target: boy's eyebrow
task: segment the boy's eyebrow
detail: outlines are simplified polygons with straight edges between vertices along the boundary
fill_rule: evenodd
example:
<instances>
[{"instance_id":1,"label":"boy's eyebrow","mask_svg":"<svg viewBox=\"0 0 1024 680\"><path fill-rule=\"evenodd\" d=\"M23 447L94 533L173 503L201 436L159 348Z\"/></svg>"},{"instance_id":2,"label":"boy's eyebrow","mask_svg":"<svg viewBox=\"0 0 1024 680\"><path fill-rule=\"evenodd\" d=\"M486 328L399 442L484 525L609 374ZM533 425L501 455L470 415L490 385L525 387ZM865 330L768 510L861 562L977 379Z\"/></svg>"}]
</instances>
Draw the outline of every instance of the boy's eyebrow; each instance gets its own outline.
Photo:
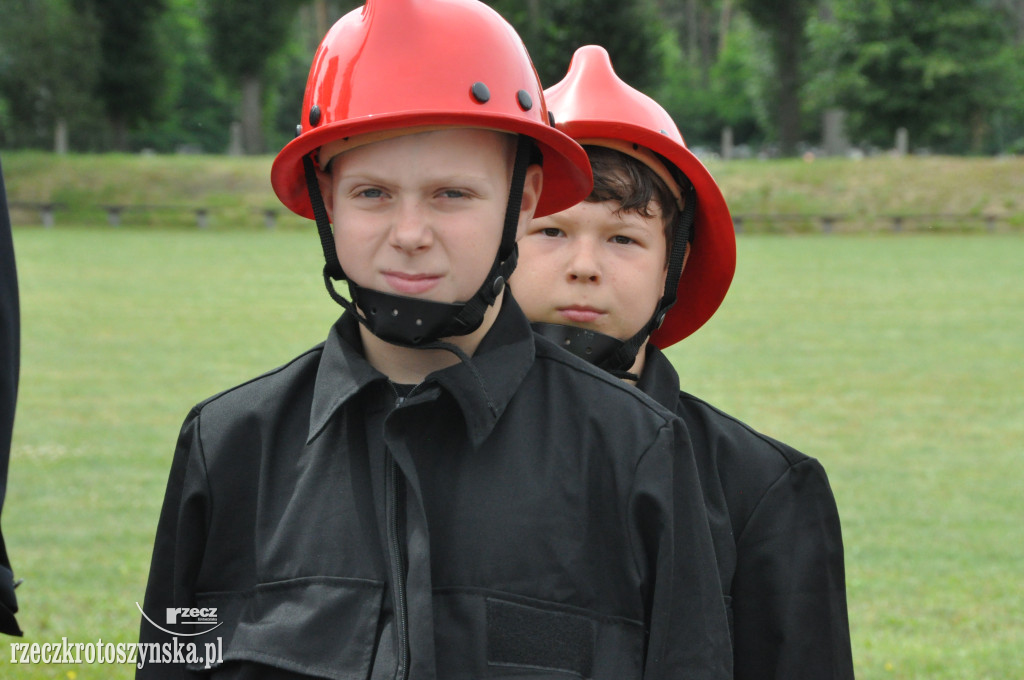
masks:
<instances>
[{"instance_id":1,"label":"boy's eyebrow","mask_svg":"<svg viewBox=\"0 0 1024 680\"><path fill-rule=\"evenodd\" d=\"M441 175L426 178L425 183L432 185L456 185L467 183L485 182L491 179L486 173L473 173L461 172L453 174ZM357 169L349 172L343 171L339 173L338 180L347 182L356 181L363 181L382 184L395 184L396 180L376 172L372 168L365 170Z\"/></svg>"}]
</instances>

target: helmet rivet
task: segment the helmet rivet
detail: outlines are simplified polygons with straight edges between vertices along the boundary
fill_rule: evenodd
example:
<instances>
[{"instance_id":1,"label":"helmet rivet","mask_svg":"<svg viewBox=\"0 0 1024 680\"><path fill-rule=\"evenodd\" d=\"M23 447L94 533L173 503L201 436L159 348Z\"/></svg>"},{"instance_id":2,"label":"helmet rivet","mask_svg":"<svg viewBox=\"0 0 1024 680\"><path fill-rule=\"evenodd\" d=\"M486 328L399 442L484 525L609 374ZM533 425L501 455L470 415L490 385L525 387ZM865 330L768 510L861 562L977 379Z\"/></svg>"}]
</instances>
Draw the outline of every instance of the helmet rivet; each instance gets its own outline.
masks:
<instances>
[{"instance_id":1,"label":"helmet rivet","mask_svg":"<svg viewBox=\"0 0 1024 680\"><path fill-rule=\"evenodd\" d=\"M492 291L495 296L499 295L502 291L504 287L505 283L503 277L499 276L493 282Z\"/></svg>"},{"instance_id":2,"label":"helmet rivet","mask_svg":"<svg viewBox=\"0 0 1024 680\"><path fill-rule=\"evenodd\" d=\"M319 123L321 116L321 110L317 105L313 105L310 110L309 115L309 121L311 126L315 126Z\"/></svg>"},{"instance_id":3,"label":"helmet rivet","mask_svg":"<svg viewBox=\"0 0 1024 680\"><path fill-rule=\"evenodd\" d=\"M471 87L471 94L476 101L480 103L486 103L490 98L490 93L488 87L482 82L477 81Z\"/></svg>"},{"instance_id":4,"label":"helmet rivet","mask_svg":"<svg viewBox=\"0 0 1024 680\"><path fill-rule=\"evenodd\" d=\"M554 114L549 109L548 114L548 120L549 124L552 128L556 126L556 120Z\"/></svg>"},{"instance_id":5,"label":"helmet rivet","mask_svg":"<svg viewBox=\"0 0 1024 680\"><path fill-rule=\"evenodd\" d=\"M664 311L659 312L657 316L655 324L655 328L660 328L664 322L667 314L667 310L662 310Z\"/></svg>"},{"instance_id":6,"label":"helmet rivet","mask_svg":"<svg viewBox=\"0 0 1024 680\"><path fill-rule=\"evenodd\" d=\"M296 125L295 133L295 137L297 137L301 136L302 132L302 127L301 123Z\"/></svg>"},{"instance_id":7,"label":"helmet rivet","mask_svg":"<svg viewBox=\"0 0 1024 680\"><path fill-rule=\"evenodd\" d=\"M519 90L516 95L519 106L525 111L529 111L533 105L532 100L528 92L524 90Z\"/></svg>"},{"instance_id":8,"label":"helmet rivet","mask_svg":"<svg viewBox=\"0 0 1024 680\"><path fill-rule=\"evenodd\" d=\"M659 130L660 133L664 135L666 135L668 134L667 131L662 129L663 130Z\"/></svg>"}]
</instances>

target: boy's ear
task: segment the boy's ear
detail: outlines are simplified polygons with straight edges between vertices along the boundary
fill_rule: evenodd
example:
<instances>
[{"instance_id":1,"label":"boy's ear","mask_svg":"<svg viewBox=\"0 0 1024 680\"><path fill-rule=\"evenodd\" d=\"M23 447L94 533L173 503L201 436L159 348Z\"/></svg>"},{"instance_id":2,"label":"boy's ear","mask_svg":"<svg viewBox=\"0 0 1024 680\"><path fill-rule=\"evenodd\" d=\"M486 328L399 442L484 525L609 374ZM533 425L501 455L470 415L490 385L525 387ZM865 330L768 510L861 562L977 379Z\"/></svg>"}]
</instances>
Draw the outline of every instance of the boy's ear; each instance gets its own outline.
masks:
<instances>
[{"instance_id":1,"label":"boy's ear","mask_svg":"<svg viewBox=\"0 0 1024 680\"><path fill-rule=\"evenodd\" d=\"M319 188L327 215L331 223L333 223L333 198L334 198L332 177L331 173L316 168L316 174Z\"/></svg>"},{"instance_id":2,"label":"boy's ear","mask_svg":"<svg viewBox=\"0 0 1024 680\"><path fill-rule=\"evenodd\" d=\"M684 271L690 255L692 248L692 244L687 243L683 257L683 261L680 273ZM667 271L669 265L668 258L668 254L666 254L665 269Z\"/></svg>"},{"instance_id":3,"label":"boy's ear","mask_svg":"<svg viewBox=\"0 0 1024 680\"><path fill-rule=\"evenodd\" d=\"M543 168L539 165L532 165L527 168L519 217L517 239L523 236L536 210L543 186Z\"/></svg>"}]
</instances>

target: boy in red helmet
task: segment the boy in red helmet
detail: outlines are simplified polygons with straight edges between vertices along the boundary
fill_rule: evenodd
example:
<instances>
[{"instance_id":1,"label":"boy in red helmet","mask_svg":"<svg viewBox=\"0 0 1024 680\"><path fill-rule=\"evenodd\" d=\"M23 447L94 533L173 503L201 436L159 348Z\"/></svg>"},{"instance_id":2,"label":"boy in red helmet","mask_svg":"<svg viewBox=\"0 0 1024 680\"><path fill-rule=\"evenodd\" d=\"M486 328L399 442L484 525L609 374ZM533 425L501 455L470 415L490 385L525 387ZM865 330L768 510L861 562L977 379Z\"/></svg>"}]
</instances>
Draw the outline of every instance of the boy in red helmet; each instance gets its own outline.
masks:
<instances>
[{"instance_id":1,"label":"boy in red helmet","mask_svg":"<svg viewBox=\"0 0 1024 680\"><path fill-rule=\"evenodd\" d=\"M272 186L287 207L316 220L326 261L323 277L331 294L346 310L323 343L284 366L196 405L182 426L158 529L141 627L140 677L300 678L398 678L455 680L486 677L727 678L730 674L728 630L696 468L682 422L640 393L533 335L527 319L503 287L516 262L516 237L533 216L558 212L581 200L591 187L586 155L576 143L550 125L537 76L517 34L496 13L475 0L372 0L334 25L314 57L297 137L280 152L272 168ZM196 644L196 656L160 664L182 643ZM347 298L333 288L335 280L347 281Z\"/></svg>"},{"instance_id":2,"label":"boy in red helmet","mask_svg":"<svg viewBox=\"0 0 1024 680\"><path fill-rule=\"evenodd\" d=\"M727 292L735 266L735 238L729 211L711 175L687 149L672 119L659 104L618 79L603 48L591 45L577 50L565 79L546 91L546 100L560 128L587 148L594 173L594 190L585 201L563 212L535 219L520 245L520 266L510 282L515 296L539 332L615 375L636 381L637 387L683 419L690 433L705 495L723 591L733 630L735 679L775 678L816 680L853 678L845 593L842 539L836 505L824 471L817 461L753 429L679 389L679 375L660 350L684 338L710 319Z\"/></svg>"}]
</instances>

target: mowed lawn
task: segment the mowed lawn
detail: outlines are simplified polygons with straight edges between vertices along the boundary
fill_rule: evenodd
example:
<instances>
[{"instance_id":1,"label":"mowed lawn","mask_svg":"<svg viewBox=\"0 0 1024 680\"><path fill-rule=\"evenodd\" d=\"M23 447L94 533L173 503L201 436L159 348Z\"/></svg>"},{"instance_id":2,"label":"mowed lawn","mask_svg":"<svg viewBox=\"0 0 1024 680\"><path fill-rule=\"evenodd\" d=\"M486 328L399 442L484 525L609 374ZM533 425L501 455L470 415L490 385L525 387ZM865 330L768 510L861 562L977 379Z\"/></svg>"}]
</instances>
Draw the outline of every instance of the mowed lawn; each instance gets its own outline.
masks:
<instances>
[{"instance_id":1,"label":"mowed lawn","mask_svg":"<svg viewBox=\"0 0 1024 680\"><path fill-rule=\"evenodd\" d=\"M736 281L722 309L707 327L669 352L688 389L767 433L819 458L829 473L843 520L854 655L859 679L1024 679L1024 276L1024 238L1018 235L916 235L895 236L742 236ZM22 298L23 348L20 398L3 524L19 587L20 621L29 642L134 642L151 545L177 429L192 403L286 361L322 339L339 311L322 288L319 244L312 230L231 232L60 227L54 229L18 228L15 235ZM132 667L79 664L12 666L8 638L0 642L0 678L131 678Z\"/></svg>"}]
</instances>

